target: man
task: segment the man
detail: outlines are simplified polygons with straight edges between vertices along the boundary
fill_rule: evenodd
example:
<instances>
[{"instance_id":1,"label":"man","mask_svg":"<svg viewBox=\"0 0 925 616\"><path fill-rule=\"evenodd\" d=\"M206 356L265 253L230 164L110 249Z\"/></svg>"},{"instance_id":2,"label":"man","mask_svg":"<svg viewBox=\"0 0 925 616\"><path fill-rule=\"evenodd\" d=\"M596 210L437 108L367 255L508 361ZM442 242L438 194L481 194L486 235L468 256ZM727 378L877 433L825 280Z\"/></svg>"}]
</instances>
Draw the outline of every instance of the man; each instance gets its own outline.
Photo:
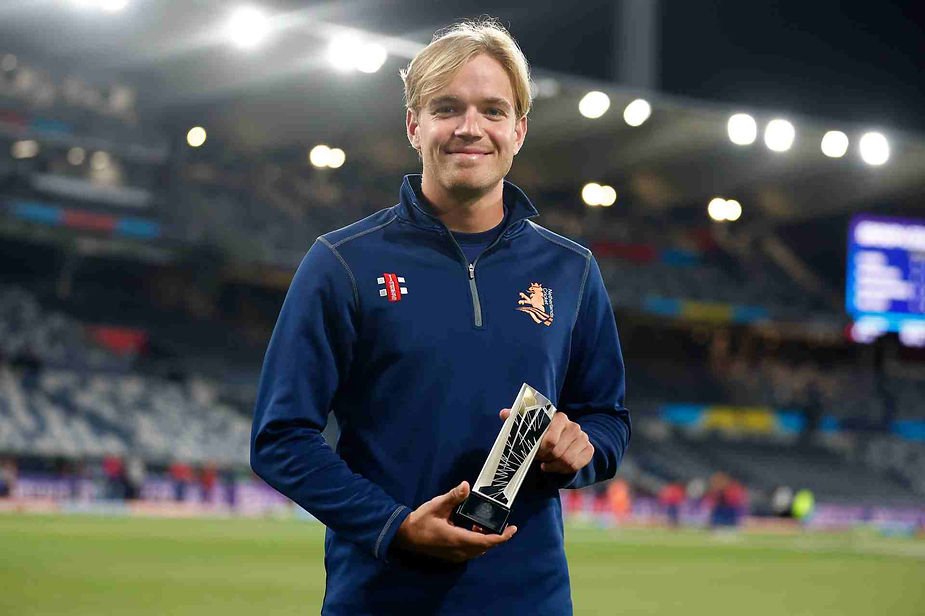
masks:
<instances>
[{"instance_id":1,"label":"man","mask_svg":"<svg viewBox=\"0 0 925 616\"><path fill-rule=\"evenodd\" d=\"M531 222L538 212L519 188L503 180L525 139L530 99L527 62L508 32L492 22L458 25L436 36L404 71L407 137L422 159L423 174L404 178L399 204L317 239L296 272L267 351L255 410L251 457L253 469L271 485L312 513L328 527L325 543L326 589L323 614L566 614L572 612L558 489L582 487L614 476L631 434L624 402L624 369L614 318L597 264L588 250ZM538 463L521 487L504 535L489 535L452 525L451 510L465 499L509 410L497 410L512 401L524 381L535 387L559 408L537 456ZM335 452L326 446L320 433L332 408L342 432Z\"/></svg>"}]
</instances>

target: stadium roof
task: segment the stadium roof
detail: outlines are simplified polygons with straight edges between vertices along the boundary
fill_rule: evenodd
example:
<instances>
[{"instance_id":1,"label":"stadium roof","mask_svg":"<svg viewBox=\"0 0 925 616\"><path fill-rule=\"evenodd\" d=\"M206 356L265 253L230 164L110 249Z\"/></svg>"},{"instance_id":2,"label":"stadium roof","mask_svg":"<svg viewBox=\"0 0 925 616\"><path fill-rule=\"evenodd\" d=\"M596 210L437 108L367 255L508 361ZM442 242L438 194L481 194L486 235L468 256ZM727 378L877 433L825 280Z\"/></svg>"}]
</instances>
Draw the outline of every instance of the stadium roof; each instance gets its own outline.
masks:
<instances>
[{"instance_id":1,"label":"stadium roof","mask_svg":"<svg viewBox=\"0 0 925 616\"><path fill-rule=\"evenodd\" d=\"M193 124L205 124L214 142L264 150L296 146L308 148L319 142L343 144L351 161L374 160L395 170L413 170L419 164L404 138L402 92L397 72L438 26L453 20L455 10L470 16L475 3L421 13L406 2L263 3L272 14L270 42L251 53L229 46L222 28L229 6L212 0L177 4L158 0L132 4L119 14L104 15L77 8L59 0L45 0L0 9L0 38L10 50L71 71L92 80L128 82L138 90L141 109L160 115L181 135ZM704 207L713 196L738 199L746 209L744 220L785 221L863 207L918 205L925 190L925 138L915 133L800 116L798 110L726 105L625 88L600 80L546 70L535 60L534 77L545 85L531 115L528 141L513 170L512 179L535 187L562 188L579 187L586 181L607 182L633 202L649 208ZM324 57L329 38L346 30L377 33L391 56L377 74L340 74L330 70ZM750 146L736 146L727 137L726 122L733 112L749 112L758 120L759 132L770 118L785 117L797 127L794 147L786 152L772 152L759 139ZM492 5L492 13L520 28L548 28L559 20L566 27L577 18L566 2L539 12L516 2ZM879 129L890 139L891 159L878 168L863 164L856 152L859 135L867 129ZM612 107L602 118L591 120L578 115L578 101L591 88L609 93ZM832 160L821 153L819 143L825 130L844 130L852 145L846 157ZM652 117L634 129L621 118L624 106L638 96L652 104Z\"/></svg>"}]
</instances>

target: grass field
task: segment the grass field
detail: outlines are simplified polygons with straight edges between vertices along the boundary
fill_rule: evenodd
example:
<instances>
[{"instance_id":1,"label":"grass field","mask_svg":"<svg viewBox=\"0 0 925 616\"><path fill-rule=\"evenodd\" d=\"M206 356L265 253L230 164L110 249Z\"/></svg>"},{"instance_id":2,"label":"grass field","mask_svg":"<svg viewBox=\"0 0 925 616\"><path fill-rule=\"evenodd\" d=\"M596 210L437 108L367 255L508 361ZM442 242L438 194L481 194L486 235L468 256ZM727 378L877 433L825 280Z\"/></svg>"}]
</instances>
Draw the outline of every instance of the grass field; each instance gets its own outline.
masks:
<instances>
[{"instance_id":1,"label":"grass field","mask_svg":"<svg viewBox=\"0 0 925 616\"><path fill-rule=\"evenodd\" d=\"M0 614L13 616L48 615L172 615L269 616L318 613L323 592L322 529L319 525L292 520L189 520L0 515ZM719 537L696 531L619 531L569 527L568 548L576 614L789 615L925 615L925 541L860 535L761 536Z\"/></svg>"}]
</instances>

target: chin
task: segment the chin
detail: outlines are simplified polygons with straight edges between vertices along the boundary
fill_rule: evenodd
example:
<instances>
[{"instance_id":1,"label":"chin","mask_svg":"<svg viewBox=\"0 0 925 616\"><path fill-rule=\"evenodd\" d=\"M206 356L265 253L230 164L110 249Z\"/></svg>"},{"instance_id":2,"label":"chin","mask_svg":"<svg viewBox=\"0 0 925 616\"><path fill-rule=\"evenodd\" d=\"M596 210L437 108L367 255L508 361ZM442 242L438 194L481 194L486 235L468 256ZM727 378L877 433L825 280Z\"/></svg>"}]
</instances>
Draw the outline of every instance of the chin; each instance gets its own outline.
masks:
<instances>
[{"instance_id":1,"label":"chin","mask_svg":"<svg viewBox=\"0 0 925 616\"><path fill-rule=\"evenodd\" d=\"M454 192L483 192L495 187L502 178L479 171L471 170L467 170L462 172L458 172L448 174L446 185L448 189Z\"/></svg>"}]
</instances>

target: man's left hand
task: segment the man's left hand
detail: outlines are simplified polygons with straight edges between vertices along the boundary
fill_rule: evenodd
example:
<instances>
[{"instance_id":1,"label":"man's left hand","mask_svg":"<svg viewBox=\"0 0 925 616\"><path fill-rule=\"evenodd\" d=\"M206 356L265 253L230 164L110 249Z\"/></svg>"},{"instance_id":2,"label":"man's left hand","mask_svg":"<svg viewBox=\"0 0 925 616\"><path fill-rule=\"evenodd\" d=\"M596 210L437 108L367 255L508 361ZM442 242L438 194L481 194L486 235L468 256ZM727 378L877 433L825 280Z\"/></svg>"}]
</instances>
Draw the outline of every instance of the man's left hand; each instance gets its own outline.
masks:
<instances>
[{"instance_id":1,"label":"man's left hand","mask_svg":"<svg viewBox=\"0 0 925 616\"><path fill-rule=\"evenodd\" d=\"M565 413L559 411L553 417L552 421L541 442L535 458L541 462L541 469L545 472L571 475L583 468L590 463L594 453L594 448L586 434L578 423L570 421ZM501 411L500 415L503 420L507 419L511 410L506 408Z\"/></svg>"}]
</instances>

